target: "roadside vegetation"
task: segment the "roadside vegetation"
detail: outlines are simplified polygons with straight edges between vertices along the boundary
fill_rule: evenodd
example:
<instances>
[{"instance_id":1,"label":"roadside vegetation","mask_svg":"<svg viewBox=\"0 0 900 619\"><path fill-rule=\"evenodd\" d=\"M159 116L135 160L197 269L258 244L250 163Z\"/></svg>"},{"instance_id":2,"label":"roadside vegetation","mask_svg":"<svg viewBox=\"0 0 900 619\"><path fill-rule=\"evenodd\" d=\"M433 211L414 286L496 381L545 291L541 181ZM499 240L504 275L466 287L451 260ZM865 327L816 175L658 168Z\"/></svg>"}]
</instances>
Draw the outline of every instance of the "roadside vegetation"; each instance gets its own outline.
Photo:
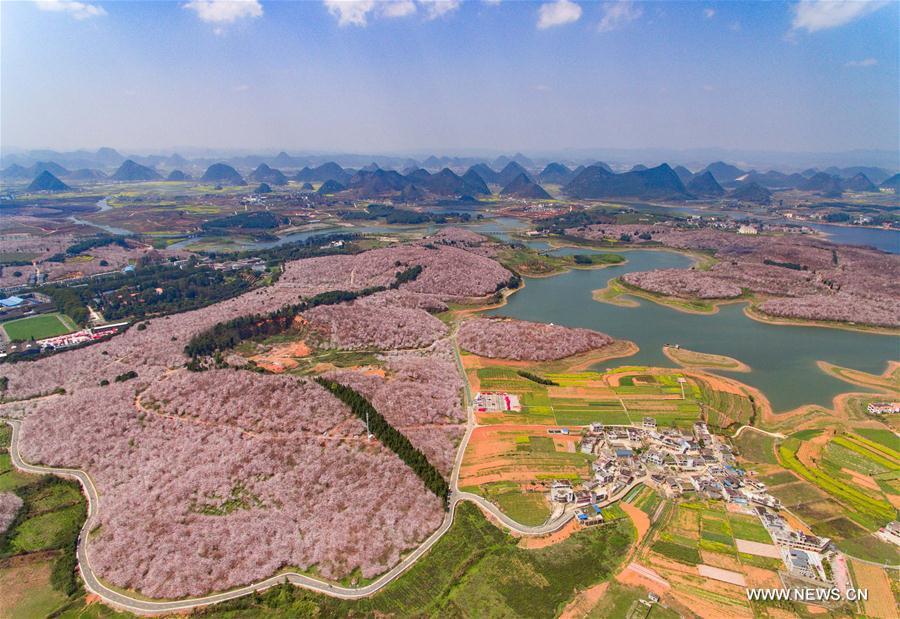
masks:
<instances>
[{"instance_id":1,"label":"roadside vegetation","mask_svg":"<svg viewBox=\"0 0 900 619\"><path fill-rule=\"evenodd\" d=\"M11 432L8 425L0 423L0 493L11 492L21 500L21 504L8 528L0 532L0 608L4 609L3 616L23 618L45 616L74 601L82 591L76 564L75 550L79 531L86 517L86 501L77 482L49 476L28 475L13 469L8 451Z\"/></svg>"},{"instance_id":2,"label":"roadside vegetation","mask_svg":"<svg viewBox=\"0 0 900 619\"><path fill-rule=\"evenodd\" d=\"M321 616L357 617L378 615L399 616L455 616L464 617L509 616L542 618L557 615L577 591L607 579L617 570L634 535L628 519L621 519L612 524L580 531L558 544L528 551L517 546L517 540L490 523L475 506L464 502L458 506L454 524L429 552L408 571L376 595L359 601L342 601L288 585L199 611L200 616L223 618Z\"/></svg>"}]
</instances>

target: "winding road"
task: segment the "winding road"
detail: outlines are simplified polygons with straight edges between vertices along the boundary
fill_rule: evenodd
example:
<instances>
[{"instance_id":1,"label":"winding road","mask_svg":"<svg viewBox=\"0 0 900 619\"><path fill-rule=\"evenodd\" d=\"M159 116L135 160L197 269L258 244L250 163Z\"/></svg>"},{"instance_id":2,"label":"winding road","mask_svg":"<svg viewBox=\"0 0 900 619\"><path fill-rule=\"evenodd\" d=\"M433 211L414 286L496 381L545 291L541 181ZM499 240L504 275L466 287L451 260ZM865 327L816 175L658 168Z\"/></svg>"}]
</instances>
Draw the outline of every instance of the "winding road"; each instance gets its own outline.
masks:
<instances>
[{"instance_id":1,"label":"winding road","mask_svg":"<svg viewBox=\"0 0 900 619\"><path fill-rule=\"evenodd\" d=\"M111 588L100 581L91 567L89 541L89 532L96 527L101 502L96 487L88 474L78 469L60 468L29 464L23 459L19 449L21 419L2 419L12 427L10 449L11 461L16 468L24 472L36 474L50 474L77 480L81 485L88 502L88 515L79 535L77 550L78 566L87 591L97 596L111 606L138 614L149 615L185 611L238 598L286 582L341 599L357 599L372 596L400 576L431 549L434 545L452 526L457 506L463 501L473 502L515 533L531 536L545 535L558 531L574 517L573 511L567 511L558 517L538 526L524 526L504 514L493 504L484 498L458 489L459 472L464 454L473 430L477 427L472 409L468 404L471 400L471 395L458 352L454 345L458 367L464 380L464 401L468 414L465 433L457 452L450 481L451 492L448 511L441 525L419 546L411 552L396 566L369 584L359 587L347 587L326 582L295 571L283 572L253 584L210 595L169 601L146 600ZM641 480L637 481L604 504L610 504L622 496Z\"/></svg>"},{"instance_id":2,"label":"winding road","mask_svg":"<svg viewBox=\"0 0 900 619\"><path fill-rule=\"evenodd\" d=\"M11 463L18 469L26 473L55 475L78 480L88 501L88 514L79 535L77 547L77 563L87 591L97 596L111 606L137 614L147 615L181 612L234 599L287 582L333 597L352 600L368 597L378 592L399 577L430 550L452 526L457 506L464 501L470 501L515 533L527 536L542 536L558 531L574 518L574 509L567 509L561 515L538 526L525 526L512 519L483 497L459 490L458 481L463 457L473 431L477 427L470 388L459 353L455 330L451 335L457 365L464 384L463 402L467 412L466 430L456 454L450 480L450 494L448 510L440 526L420 545L403 558L401 562L369 584L359 587L347 587L323 581L295 571L285 571L258 582L226 591L205 596L165 601L134 597L127 592L116 590L101 582L91 567L89 533L96 527L101 503L99 494L94 483L88 474L78 469L52 467L30 464L23 459L19 449L21 426L21 419L2 418L12 429L10 448ZM645 479L640 477L598 506L603 507L618 501Z\"/></svg>"},{"instance_id":3,"label":"winding road","mask_svg":"<svg viewBox=\"0 0 900 619\"><path fill-rule=\"evenodd\" d=\"M737 439L744 430L750 430L758 432L777 439L783 439L787 437L784 434L767 431L753 426L746 425L742 425L734 434L731 438Z\"/></svg>"}]
</instances>

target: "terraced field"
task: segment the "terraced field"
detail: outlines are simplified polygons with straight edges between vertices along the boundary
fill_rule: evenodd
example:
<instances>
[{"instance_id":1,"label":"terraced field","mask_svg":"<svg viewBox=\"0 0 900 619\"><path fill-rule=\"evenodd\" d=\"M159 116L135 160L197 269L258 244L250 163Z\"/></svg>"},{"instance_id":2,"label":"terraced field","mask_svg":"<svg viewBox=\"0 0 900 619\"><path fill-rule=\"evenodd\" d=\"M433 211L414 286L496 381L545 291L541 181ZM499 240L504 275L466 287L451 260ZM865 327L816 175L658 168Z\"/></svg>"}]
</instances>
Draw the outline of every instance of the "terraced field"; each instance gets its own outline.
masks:
<instances>
[{"instance_id":1,"label":"terraced field","mask_svg":"<svg viewBox=\"0 0 900 619\"><path fill-rule=\"evenodd\" d=\"M640 424L644 417L654 417L659 425L689 427L700 417L700 399L705 391L692 382L685 383L685 400L678 379L679 375L656 374L615 376L615 380L609 380L610 375L593 372L561 373L543 373L543 377L558 385L543 385L520 376L515 368L494 366L475 370L481 391L506 391L520 396L523 411L477 415L481 424L538 424L568 426L585 426L596 421L609 425Z\"/></svg>"},{"instance_id":2,"label":"terraced field","mask_svg":"<svg viewBox=\"0 0 900 619\"><path fill-rule=\"evenodd\" d=\"M673 505L655 527L655 535L640 554L639 563L651 569L672 586L666 592L666 600L672 599L701 616L752 616L753 611L746 600L743 587L706 578L699 574L698 567L703 565L730 571L742 576L750 586L778 586L777 570L781 568L781 560L746 553L738 551L737 540L771 544L768 534L757 518L746 514L728 511L722 501L695 501L685 500Z\"/></svg>"},{"instance_id":3,"label":"terraced field","mask_svg":"<svg viewBox=\"0 0 900 619\"><path fill-rule=\"evenodd\" d=\"M900 476L900 459L897 452L887 446L854 433L840 434L830 439L822 450L815 467L806 466L797 456L800 440L797 433L777 447L780 464L794 474L790 478L782 472L760 479L770 485L770 491L783 502L785 506L805 521L817 535L831 537L840 548L853 556L881 563L897 564L900 560L900 552L894 547L873 536L872 532L897 517L895 508L898 492L897 481ZM809 437L810 433L803 433L802 437Z\"/></svg>"}]
</instances>

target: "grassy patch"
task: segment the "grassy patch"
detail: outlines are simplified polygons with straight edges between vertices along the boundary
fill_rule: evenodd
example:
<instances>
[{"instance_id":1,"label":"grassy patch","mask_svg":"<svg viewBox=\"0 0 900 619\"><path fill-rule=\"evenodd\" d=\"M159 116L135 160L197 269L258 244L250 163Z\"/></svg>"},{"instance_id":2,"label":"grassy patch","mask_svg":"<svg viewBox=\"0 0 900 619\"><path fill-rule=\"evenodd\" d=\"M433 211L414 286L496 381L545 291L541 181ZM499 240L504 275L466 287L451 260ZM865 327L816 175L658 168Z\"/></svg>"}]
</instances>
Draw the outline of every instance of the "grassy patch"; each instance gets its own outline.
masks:
<instances>
[{"instance_id":1,"label":"grassy patch","mask_svg":"<svg viewBox=\"0 0 900 619\"><path fill-rule=\"evenodd\" d=\"M656 604L650 609L640 604L640 600L647 598L647 590L635 587L628 587L613 580L598 603L587 616L590 619L600 619L634 617L644 619L678 619L680 615L672 610ZM635 615L631 614L638 611Z\"/></svg>"},{"instance_id":2,"label":"grassy patch","mask_svg":"<svg viewBox=\"0 0 900 619\"><path fill-rule=\"evenodd\" d=\"M699 551L695 548L688 547L683 545L663 540L658 540L650 548L657 553L682 563L692 565L696 565L702 563Z\"/></svg>"},{"instance_id":3,"label":"grassy patch","mask_svg":"<svg viewBox=\"0 0 900 619\"><path fill-rule=\"evenodd\" d=\"M823 452L823 460L839 469L845 467L851 470L867 475L876 475L897 469L891 461L852 442L847 440L843 437L839 436L828 443Z\"/></svg>"},{"instance_id":4,"label":"grassy patch","mask_svg":"<svg viewBox=\"0 0 900 619\"><path fill-rule=\"evenodd\" d=\"M0 616L11 619L29 619L50 616L67 601L67 597L62 593L53 589L50 582L53 558L39 561L34 561L10 567L0 568Z\"/></svg>"},{"instance_id":5,"label":"grassy patch","mask_svg":"<svg viewBox=\"0 0 900 619\"><path fill-rule=\"evenodd\" d=\"M798 477L787 471L779 471L779 472L769 475L759 477L759 481L760 481L768 486L772 487L795 482L798 481Z\"/></svg>"},{"instance_id":6,"label":"grassy patch","mask_svg":"<svg viewBox=\"0 0 900 619\"><path fill-rule=\"evenodd\" d=\"M477 487L471 486L462 488L462 490L483 496L495 504L507 515L522 524L529 526L536 526L544 523L549 517L551 512L548 502L543 493L523 491L519 485L511 482L491 482Z\"/></svg>"},{"instance_id":7,"label":"grassy patch","mask_svg":"<svg viewBox=\"0 0 900 619\"><path fill-rule=\"evenodd\" d=\"M801 441L805 441L815 437L822 433L823 430L819 429L806 429L794 433L790 435L790 438L796 439Z\"/></svg>"},{"instance_id":8,"label":"grassy patch","mask_svg":"<svg viewBox=\"0 0 900 619\"><path fill-rule=\"evenodd\" d=\"M60 314L53 313L34 316L5 322L2 326L11 341L27 341L33 338L36 340L65 334L72 331L70 322L66 322Z\"/></svg>"},{"instance_id":9,"label":"grassy patch","mask_svg":"<svg viewBox=\"0 0 900 619\"><path fill-rule=\"evenodd\" d=\"M750 430L744 430L738 438L733 441L742 456L753 463L768 464L778 464L775 452L775 439L771 436Z\"/></svg>"},{"instance_id":10,"label":"grassy patch","mask_svg":"<svg viewBox=\"0 0 900 619\"><path fill-rule=\"evenodd\" d=\"M339 600L287 585L280 586L257 595L242 598L200 611L200 616L225 617L370 616L386 615L398 617L427 616L457 617L466 616L546 617L556 615L578 590L609 578L619 565L632 538L631 526L627 521L582 531L555 545L535 550L524 550L516 546L516 540L490 524L474 505L463 504L458 507L454 524L429 553L402 576L371 598L355 601Z\"/></svg>"},{"instance_id":11,"label":"grassy patch","mask_svg":"<svg viewBox=\"0 0 900 619\"><path fill-rule=\"evenodd\" d=\"M539 453L541 452L546 453L554 453L556 449L552 438L548 437L529 436L526 444L528 451Z\"/></svg>"},{"instance_id":12,"label":"grassy patch","mask_svg":"<svg viewBox=\"0 0 900 619\"><path fill-rule=\"evenodd\" d=\"M729 518L733 537L739 539L763 543L772 543L770 535L757 518L740 514L730 514Z\"/></svg>"},{"instance_id":13,"label":"grassy patch","mask_svg":"<svg viewBox=\"0 0 900 619\"><path fill-rule=\"evenodd\" d=\"M836 542L837 547L854 557L879 563L894 565L900 564L900 551L897 547L871 535L866 535L850 539L841 540Z\"/></svg>"},{"instance_id":14,"label":"grassy patch","mask_svg":"<svg viewBox=\"0 0 900 619\"><path fill-rule=\"evenodd\" d=\"M822 468L811 469L802 464L795 456L801 442L792 437L780 445L778 449L779 457L784 467L796 473L851 509L849 516L870 530L878 527L895 518L896 510L879 496L872 496L871 492L846 483L832 476Z\"/></svg>"},{"instance_id":15,"label":"grassy patch","mask_svg":"<svg viewBox=\"0 0 900 619\"><path fill-rule=\"evenodd\" d=\"M859 428L854 431L861 436L871 441L896 451L900 451L900 440L893 431L887 429L869 428Z\"/></svg>"}]
</instances>

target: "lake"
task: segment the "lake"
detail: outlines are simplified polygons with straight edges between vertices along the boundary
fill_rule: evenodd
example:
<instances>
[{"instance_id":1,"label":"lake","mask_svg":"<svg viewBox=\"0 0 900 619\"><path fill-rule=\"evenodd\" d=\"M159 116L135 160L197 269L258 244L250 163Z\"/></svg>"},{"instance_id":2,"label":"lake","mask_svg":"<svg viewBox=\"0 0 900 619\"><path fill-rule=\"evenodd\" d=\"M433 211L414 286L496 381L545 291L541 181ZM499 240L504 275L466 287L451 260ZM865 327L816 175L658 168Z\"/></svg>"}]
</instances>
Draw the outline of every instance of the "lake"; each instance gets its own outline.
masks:
<instances>
[{"instance_id":1,"label":"lake","mask_svg":"<svg viewBox=\"0 0 900 619\"><path fill-rule=\"evenodd\" d=\"M688 314L639 299L640 307L626 308L592 300L592 291L606 286L609 280L626 272L664 268L683 268L692 264L689 257L674 252L647 250L622 251L628 264L597 270L573 270L557 276L544 278L526 278L526 287L508 298L508 305L485 313L597 330L618 338L634 341L641 351L632 357L612 360L596 369L631 364L670 367L674 364L661 352L664 344L678 344L690 350L731 356L751 366L752 372L730 374L737 379L758 388L768 397L776 411L786 411L803 404L830 406L832 398L839 393L864 390L830 377L818 369L815 362L821 360L872 373L882 373L888 360L900 359L900 337L825 328L773 325L752 320L743 314L743 305L725 305L714 315ZM558 254L587 253L584 249L566 248L552 252Z\"/></svg>"}]
</instances>

